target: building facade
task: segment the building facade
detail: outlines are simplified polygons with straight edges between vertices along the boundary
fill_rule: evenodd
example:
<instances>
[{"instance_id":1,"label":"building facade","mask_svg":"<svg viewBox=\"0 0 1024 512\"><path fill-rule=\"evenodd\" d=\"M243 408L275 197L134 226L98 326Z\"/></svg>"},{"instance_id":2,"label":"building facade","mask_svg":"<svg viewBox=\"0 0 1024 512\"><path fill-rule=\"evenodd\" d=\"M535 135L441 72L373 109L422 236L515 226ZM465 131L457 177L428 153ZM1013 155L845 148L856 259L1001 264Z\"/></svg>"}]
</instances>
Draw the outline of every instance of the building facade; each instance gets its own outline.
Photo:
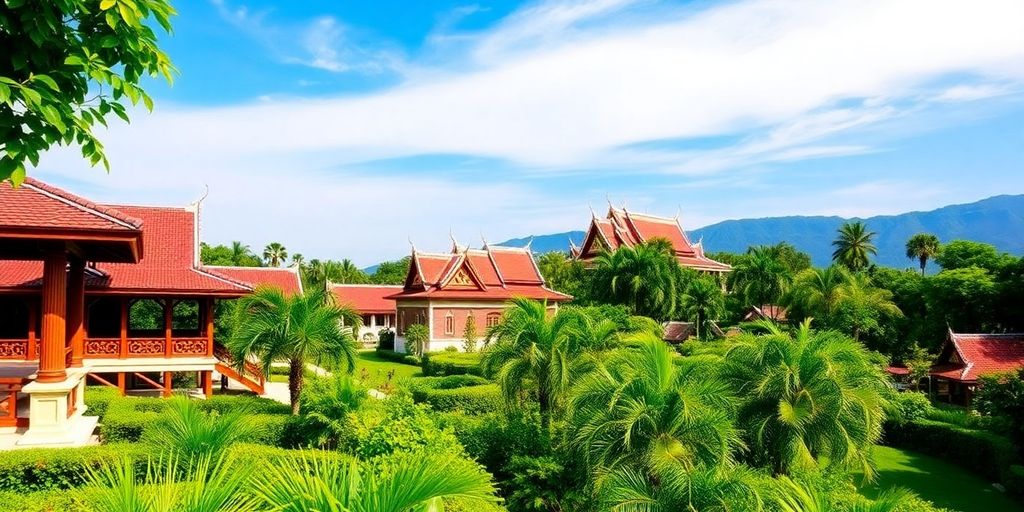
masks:
<instances>
[{"instance_id":1,"label":"building facade","mask_svg":"<svg viewBox=\"0 0 1024 512\"><path fill-rule=\"evenodd\" d=\"M363 346L375 345L379 339L381 331L393 331L397 322L397 314L395 301L388 297L403 290L402 285L343 284L328 283L328 286L337 303L352 308L361 316L362 324L355 337Z\"/></svg>"},{"instance_id":2,"label":"building facade","mask_svg":"<svg viewBox=\"0 0 1024 512\"><path fill-rule=\"evenodd\" d=\"M603 250L614 251L621 247L631 247L658 238L667 240L672 246L674 254L681 266L703 272L721 274L731 271L729 265L711 259L705 256L702 242L691 243L688 237L676 218L662 217L631 212L624 208L620 209L609 207L606 217L602 219L592 212L592 217L582 244L578 247L573 244L571 248L571 255L578 260L586 262L592 261Z\"/></svg>"},{"instance_id":3,"label":"building facade","mask_svg":"<svg viewBox=\"0 0 1024 512\"><path fill-rule=\"evenodd\" d=\"M953 403L964 405L970 404L978 384L978 377L987 374L1014 372L1024 367L1024 333L1016 334L973 334L957 333L949 330L946 342L930 372L931 380L931 390L939 399Z\"/></svg>"},{"instance_id":4,"label":"building facade","mask_svg":"<svg viewBox=\"0 0 1024 512\"><path fill-rule=\"evenodd\" d=\"M429 338L423 348L425 352L440 351L452 347L463 350L466 326L472 323L477 334L477 341L482 341L488 328L498 324L510 298L521 297L544 301L553 309L572 297L547 288L529 248L515 248L486 245L481 249L469 249L454 244L450 253L427 253L413 249L409 272L401 290L389 297L395 301L397 315L396 350L406 352L413 351L406 341L406 332L409 326L419 324L427 327Z\"/></svg>"}]
</instances>

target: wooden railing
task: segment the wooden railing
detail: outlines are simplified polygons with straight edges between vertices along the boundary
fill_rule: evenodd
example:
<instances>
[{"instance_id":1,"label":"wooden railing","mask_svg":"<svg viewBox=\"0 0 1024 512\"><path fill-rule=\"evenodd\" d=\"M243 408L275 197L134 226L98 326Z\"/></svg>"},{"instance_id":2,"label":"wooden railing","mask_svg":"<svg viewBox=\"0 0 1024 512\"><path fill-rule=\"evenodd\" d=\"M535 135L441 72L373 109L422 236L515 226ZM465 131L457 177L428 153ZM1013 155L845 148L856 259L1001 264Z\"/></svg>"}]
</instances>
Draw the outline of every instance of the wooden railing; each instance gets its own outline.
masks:
<instances>
[{"instance_id":1,"label":"wooden railing","mask_svg":"<svg viewBox=\"0 0 1024 512\"><path fill-rule=\"evenodd\" d=\"M25 382L24 378L0 378L0 427L19 427L28 425L28 418L18 418L17 413L17 396Z\"/></svg>"},{"instance_id":2,"label":"wooden railing","mask_svg":"<svg viewBox=\"0 0 1024 512\"><path fill-rule=\"evenodd\" d=\"M229 351L224 347L220 345L216 345L214 349L214 355L222 362L216 365L217 371L242 384L258 394L263 394L265 389L265 379L263 370L257 362L246 360L243 365L240 373L238 367Z\"/></svg>"},{"instance_id":3,"label":"wooden railing","mask_svg":"<svg viewBox=\"0 0 1024 512\"><path fill-rule=\"evenodd\" d=\"M29 339L0 339L0 360L26 360L29 352Z\"/></svg>"}]
</instances>

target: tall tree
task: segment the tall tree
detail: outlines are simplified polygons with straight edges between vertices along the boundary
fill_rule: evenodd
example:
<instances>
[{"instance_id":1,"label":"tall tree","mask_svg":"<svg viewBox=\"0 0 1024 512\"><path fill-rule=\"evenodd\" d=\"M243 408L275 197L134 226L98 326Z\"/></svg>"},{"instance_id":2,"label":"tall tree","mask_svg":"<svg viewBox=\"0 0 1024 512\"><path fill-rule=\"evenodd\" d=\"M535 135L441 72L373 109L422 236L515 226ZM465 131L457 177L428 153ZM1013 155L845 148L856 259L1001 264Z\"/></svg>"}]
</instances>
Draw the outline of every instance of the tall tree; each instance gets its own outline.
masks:
<instances>
[{"instance_id":1,"label":"tall tree","mask_svg":"<svg viewBox=\"0 0 1024 512\"><path fill-rule=\"evenodd\" d=\"M255 258L249 246L239 241L232 241L231 246L231 258L234 266L246 266L251 260Z\"/></svg>"},{"instance_id":2,"label":"tall tree","mask_svg":"<svg viewBox=\"0 0 1024 512\"><path fill-rule=\"evenodd\" d=\"M90 0L37 1L9 0L0 5L0 44L4 56L0 61L0 182L10 179L16 185L24 181L26 164L38 165L39 154L55 144L80 145L83 156L93 165L101 162L109 170L109 164L102 145L91 129L98 123L105 125L111 113L128 122L127 107L140 103L152 111L153 101L139 85L143 75L162 76L170 82L175 71L166 54L158 47L157 35L151 26L158 24L167 32L171 31L170 19L176 13L167 0L102 1Z\"/></svg>"},{"instance_id":3,"label":"tall tree","mask_svg":"<svg viewBox=\"0 0 1024 512\"><path fill-rule=\"evenodd\" d=\"M703 339L708 336L710 323L721 315L725 308L725 298L721 288L716 280L709 276L701 276L691 280L685 289L682 300L682 309L685 315L695 322L697 338Z\"/></svg>"},{"instance_id":4,"label":"tall tree","mask_svg":"<svg viewBox=\"0 0 1024 512\"><path fill-rule=\"evenodd\" d=\"M809 268L798 274L791 290L786 299L786 303L790 308L791 312L804 317L812 317L817 319L824 325L831 326L841 301L845 288L850 279L850 275L846 268L837 264L824 268Z\"/></svg>"},{"instance_id":5,"label":"tall tree","mask_svg":"<svg viewBox=\"0 0 1024 512\"><path fill-rule=\"evenodd\" d=\"M383 262L378 265L375 271L370 277L370 281L376 284L395 285L403 284L406 277L407 277L411 258L407 256L399 260Z\"/></svg>"},{"instance_id":6,"label":"tall tree","mask_svg":"<svg viewBox=\"0 0 1024 512\"><path fill-rule=\"evenodd\" d=\"M877 254L877 249L873 242L877 233L868 230L867 226L861 221L843 223L838 232L838 238L831 243L835 248L832 258L836 262L841 264L854 271L858 271L867 267L870 262L870 257Z\"/></svg>"},{"instance_id":7,"label":"tall tree","mask_svg":"<svg viewBox=\"0 0 1024 512\"><path fill-rule=\"evenodd\" d=\"M238 300L231 337L226 345L238 365L251 358L257 358L268 379L272 363L283 360L289 364L289 395L294 415L299 413L299 398L302 388L306 362L332 368L344 366L350 373L355 368L356 346L350 330L341 325L356 326L356 332L361 322L360 316L353 310L334 304L331 296L323 290L312 289L303 294L287 296L277 288L259 288L253 293Z\"/></svg>"},{"instance_id":8,"label":"tall tree","mask_svg":"<svg viewBox=\"0 0 1024 512\"><path fill-rule=\"evenodd\" d=\"M1004 253L999 253L996 247L990 244L965 240L954 240L944 245L941 251L936 255L935 260L944 270L952 270L976 267L997 273L1007 265L1014 263L1017 259Z\"/></svg>"},{"instance_id":9,"label":"tall tree","mask_svg":"<svg viewBox=\"0 0 1024 512\"><path fill-rule=\"evenodd\" d=\"M263 252L263 257L269 266L275 267L279 267L281 263L287 260L288 254L287 250L281 243L273 242L266 246Z\"/></svg>"},{"instance_id":10,"label":"tall tree","mask_svg":"<svg viewBox=\"0 0 1024 512\"><path fill-rule=\"evenodd\" d=\"M304 266L305 260L304 256L300 253L293 253L291 256L291 262L294 267L301 268L303 264Z\"/></svg>"},{"instance_id":11,"label":"tall tree","mask_svg":"<svg viewBox=\"0 0 1024 512\"><path fill-rule=\"evenodd\" d=\"M932 234L924 233L919 233L911 237L906 244L906 255L908 259L914 259L918 260L922 276L924 275L928 261L939 253L941 245L938 237Z\"/></svg>"},{"instance_id":12,"label":"tall tree","mask_svg":"<svg viewBox=\"0 0 1024 512\"><path fill-rule=\"evenodd\" d=\"M738 423L745 433L751 456L755 463L767 465L777 474L785 474L801 468L816 467L822 459L838 467L858 466L866 475L871 476L870 450L880 437L883 416L881 391L887 386L887 381L864 348L852 339L833 331L811 331L809 321L805 321L794 335L785 334L774 324L764 324L769 334L762 336L746 335L738 340L726 355L723 374L731 384L735 394L745 398L739 410Z\"/></svg>"},{"instance_id":13,"label":"tall tree","mask_svg":"<svg viewBox=\"0 0 1024 512\"><path fill-rule=\"evenodd\" d=\"M758 246L749 248L747 253L738 263L729 277L732 283L732 288L741 295L748 306L758 306L762 308L767 305L779 303L783 295L787 290L793 278L787 267L779 260L777 252L770 246Z\"/></svg>"},{"instance_id":14,"label":"tall tree","mask_svg":"<svg viewBox=\"0 0 1024 512\"><path fill-rule=\"evenodd\" d=\"M851 333L855 340L860 341L863 333L878 329L883 319L887 317L902 317L902 312L893 301L893 295L891 291L874 286L869 276L862 274L853 274L844 286L838 309L837 328Z\"/></svg>"},{"instance_id":15,"label":"tall tree","mask_svg":"<svg viewBox=\"0 0 1024 512\"><path fill-rule=\"evenodd\" d=\"M602 251L594 261L594 289L607 302L629 306L634 314L651 317L660 320L670 319L676 312L683 278L682 270L672 253L670 243L663 239L655 239L633 247L622 247L613 252Z\"/></svg>"}]
</instances>

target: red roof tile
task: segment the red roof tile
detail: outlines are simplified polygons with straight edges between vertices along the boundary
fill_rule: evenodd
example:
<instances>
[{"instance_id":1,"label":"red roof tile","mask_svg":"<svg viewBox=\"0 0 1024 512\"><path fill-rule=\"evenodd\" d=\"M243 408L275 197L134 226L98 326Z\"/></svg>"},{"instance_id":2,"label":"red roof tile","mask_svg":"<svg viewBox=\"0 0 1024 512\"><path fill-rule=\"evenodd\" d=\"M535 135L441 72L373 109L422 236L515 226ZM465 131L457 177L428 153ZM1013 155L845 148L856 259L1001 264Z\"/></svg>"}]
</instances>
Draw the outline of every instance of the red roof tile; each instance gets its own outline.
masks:
<instances>
[{"instance_id":1,"label":"red roof tile","mask_svg":"<svg viewBox=\"0 0 1024 512\"><path fill-rule=\"evenodd\" d=\"M676 343L685 341L695 335L696 331L695 325L690 322L675 321L665 322L663 329L663 339L664 341Z\"/></svg>"},{"instance_id":2,"label":"red roof tile","mask_svg":"<svg viewBox=\"0 0 1024 512\"><path fill-rule=\"evenodd\" d=\"M264 286L271 286L279 289L287 295L302 294L302 284L297 268L251 267L206 266L201 267L209 273L225 277L253 288Z\"/></svg>"},{"instance_id":3,"label":"red roof tile","mask_svg":"<svg viewBox=\"0 0 1024 512\"><path fill-rule=\"evenodd\" d=\"M332 284L330 288L339 304L348 305L360 313L368 314L383 313L392 313L396 311L396 305L394 299L386 298L402 290L402 286L381 285L345 284Z\"/></svg>"},{"instance_id":4,"label":"red roof tile","mask_svg":"<svg viewBox=\"0 0 1024 512\"><path fill-rule=\"evenodd\" d=\"M1014 371L1024 366L1024 334L971 334L955 333L951 331L949 337L937 363L931 370L932 375L948 378L953 380L973 382L981 375Z\"/></svg>"},{"instance_id":5,"label":"red roof tile","mask_svg":"<svg viewBox=\"0 0 1024 512\"><path fill-rule=\"evenodd\" d=\"M7 228L36 229L106 231L136 231L140 228L142 221L113 208L99 205L50 185L28 178L19 188L14 189L9 182L0 182L0 227Z\"/></svg>"}]
</instances>

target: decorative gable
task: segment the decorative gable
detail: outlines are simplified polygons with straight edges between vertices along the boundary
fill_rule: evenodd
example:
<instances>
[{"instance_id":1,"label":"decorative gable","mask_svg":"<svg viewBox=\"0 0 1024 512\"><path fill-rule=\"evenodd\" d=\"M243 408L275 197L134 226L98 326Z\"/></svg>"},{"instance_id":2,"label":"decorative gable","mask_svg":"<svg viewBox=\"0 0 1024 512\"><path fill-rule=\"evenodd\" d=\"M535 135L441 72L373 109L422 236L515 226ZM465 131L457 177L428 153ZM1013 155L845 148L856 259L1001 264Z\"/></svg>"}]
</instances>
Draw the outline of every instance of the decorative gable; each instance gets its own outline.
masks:
<instances>
[{"instance_id":1,"label":"decorative gable","mask_svg":"<svg viewBox=\"0 0 1024 512\"><path fill-rule=\"evenodd\" d=\"M475 286L475 284L472 280L465 268L462 268L457 271L449 282L449 286Z\"/></svg>"},{"instance_id":2,"label":"decorative gable","mask_svg":"<svg viewBox=\"0 0 1024 512\"><path fill-rule=\"evenodd\" d=\"M445 289L461 289L482 290L486 288L472 266L469 261L464 259L454 272L451 273L449 278L445 282L441 284L440 288Z\"/></svg>"}]
</instances>

